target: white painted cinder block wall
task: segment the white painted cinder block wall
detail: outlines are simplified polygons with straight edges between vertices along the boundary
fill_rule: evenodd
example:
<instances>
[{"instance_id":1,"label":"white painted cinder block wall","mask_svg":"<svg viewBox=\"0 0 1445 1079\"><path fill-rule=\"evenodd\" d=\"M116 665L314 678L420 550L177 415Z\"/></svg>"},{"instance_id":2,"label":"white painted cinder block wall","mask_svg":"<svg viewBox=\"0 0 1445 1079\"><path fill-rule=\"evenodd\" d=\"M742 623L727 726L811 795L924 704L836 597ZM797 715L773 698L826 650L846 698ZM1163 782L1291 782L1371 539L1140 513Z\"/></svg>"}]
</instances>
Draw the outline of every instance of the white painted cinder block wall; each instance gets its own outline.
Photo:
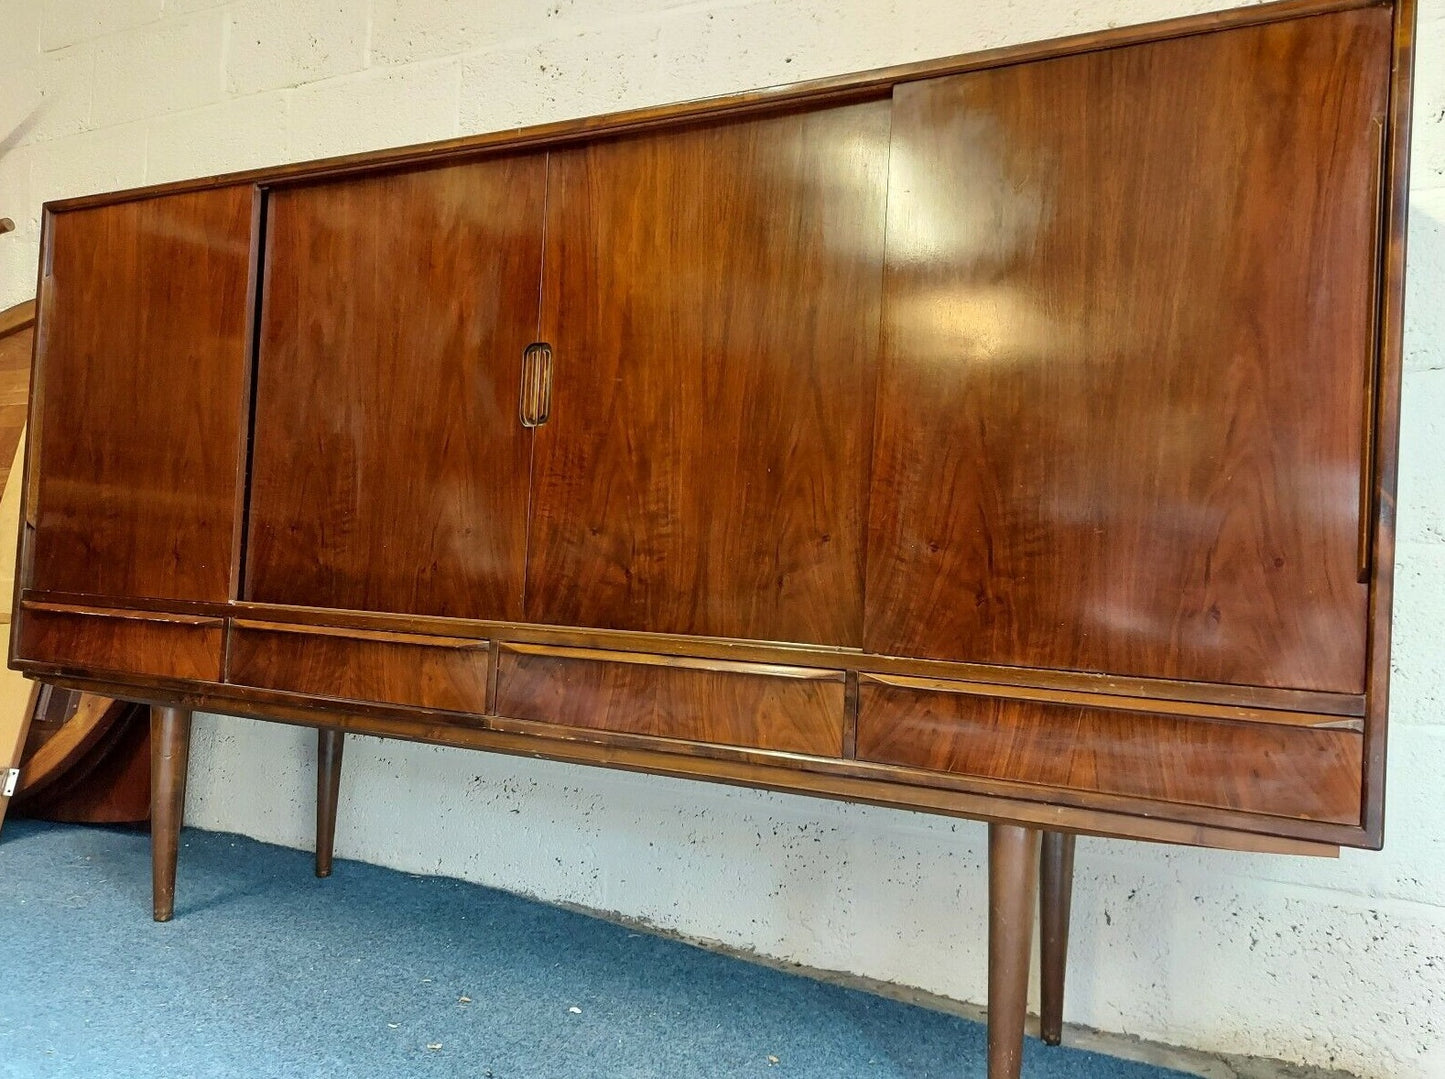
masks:
<instances>
[{"instance_id":1,"label":"white painted cinder block wall","mask_svg":"<svg viewBox=\"0 0 1445 1079\"><path fill-rule=\"evenodd\" d=\"M231 0L0 0L0 215L14 217L19 231L0 239L0 308L33 295L40 204L47 199L692 98L1226 6L1221 0L810 0ZM1445 1075L1445 713L1445 176L1445 0L1425 0L1421 14L1411 218L1397 620L1387 850L1322 862L1084 840L1080 852L1068 1019L1167 1042L1343 1067L1371 1079L1439 1079ZM646 920L674 931L821 968L850 971L976 1002L985 996L983 828L973 823L641 776L356 738L348 746L337 848L340 856L442 874ZM311 843L314 741L303 729L201 716L192 760L187 822L304 847Z\"/></svg>"}]
</instances>

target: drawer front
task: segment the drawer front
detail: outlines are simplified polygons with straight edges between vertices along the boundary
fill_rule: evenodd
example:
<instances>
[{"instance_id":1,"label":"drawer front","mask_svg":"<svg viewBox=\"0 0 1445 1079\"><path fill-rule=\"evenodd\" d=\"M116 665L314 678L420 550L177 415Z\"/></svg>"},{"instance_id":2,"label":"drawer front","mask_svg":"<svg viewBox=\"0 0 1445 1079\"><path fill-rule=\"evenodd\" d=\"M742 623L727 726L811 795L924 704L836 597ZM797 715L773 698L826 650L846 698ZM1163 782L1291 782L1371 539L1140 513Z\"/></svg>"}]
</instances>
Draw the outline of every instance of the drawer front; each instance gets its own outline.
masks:
<instances>
[{"instance_id":1,"label":"drawer front","mask_svg":"<svg viewBox=\"0 0 1445 1079\"><path fill-rule=\"evenodd\" d=\"M220 681L223 623L219 618L80 608L27 603L22 606L16 658L77 669L213 682Z\"/></svg>"},{"instance_id":2,"label":"drawer front","mask_svg":"<svg viewBox=\"0 0 1445 1079\"><path fill-rule=\"evenodd\" d=\"M1187 717L1040 701L1025 701L915 685L865 676L860 679L857 755L860 760L1066 789L1344 824L1360 822L1363 737L1355 731L1192 716Z\"/></svg>"},{"instance_id":3,"label":"drawer front","mask_svg":"<svg viewBox=\"0 0 1445 1079\"><path fill-rule=\"evenodd\" d=\"M845 689L843 672L734 662L691 660L592 650L524 645L503 645L498 657L497 714L505 717L551 723L570 727L679 739L757 749L838 757L842 752Z\"/></svg>"},{"instance_id":4,"label":"drawer front","mask_svg":"<svg viewBox=\"0 0 1445 1079\"><path fill-rule=\"evenodd\" d=\"M485 712L488 644L484 640L409 635L286 625L238 620L232 623L227 680L234 684L313 695L321 697L479 714Z\"/></svg>"}]
</instances>

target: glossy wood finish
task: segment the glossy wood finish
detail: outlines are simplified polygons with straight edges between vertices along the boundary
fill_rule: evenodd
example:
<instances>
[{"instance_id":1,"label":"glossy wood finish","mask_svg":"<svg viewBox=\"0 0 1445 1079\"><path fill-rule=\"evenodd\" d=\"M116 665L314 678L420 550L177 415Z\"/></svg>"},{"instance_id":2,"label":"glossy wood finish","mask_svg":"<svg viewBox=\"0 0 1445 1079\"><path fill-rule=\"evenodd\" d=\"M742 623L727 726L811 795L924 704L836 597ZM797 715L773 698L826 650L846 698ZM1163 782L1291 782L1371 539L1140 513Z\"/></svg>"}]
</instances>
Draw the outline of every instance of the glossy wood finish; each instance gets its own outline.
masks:
<instances>
[{"instance_id":1,"label":"glossy wood finish","mask_svg":"<svg viewBox=\"0 0 1445 1079\"><path fill-rule=\"evenodd\" d=\"M118 593L128 619L226 629L230 681L115 668L108 648L73 651L96 619L89 587L21 575L22 624L66 621L48 657L19 656L25 671L185 708L208 707L328 727L318 745L318 872L329 865L342 732L365 733L778 789L990 820L990 1075L1017 1076L1036 873L1043 872L1045 1036L1056 1032L1062 996L1071 831L1288 852L1378 842L1388 640L1408 75L1387 76L1388 7L1310 0L701 103L268 173L269 210L252 200L259 329L254 457L233 452L231 536L248 540L252 590L214 594ZM1393 8L1397 56L1409 58L1413 5ZM517 196L481 191L511 169L525 173ZM76 241L51 230L46 259Z\"/></svg>"},{"instance_id":2,"label":"glossy wood finish","mask_svg":"<svg viewBox=\"0 0 1445 1079\"><path fill-rule=\"evenodd\" d=\"M1032 943L1034 906L1038 883L1039 831L1013 824L993 823L989 827L989 964L988 987L988 1079L1018 1079L1021 1069Z\"/></svg>"},{"instance_id":3,"label":"glossy wood finish","mask_svg":"<svg viewBox=\"0 0 1445 1079\"><path fill-rule=\"evenodd\" d=\"M1328 693L1012 667L863 654L857 649L630 631L595 630L493 620L468 620L239 602L228 604L163 602L139 600L125 602L129 610L168 611L390 633L504 639L519 642L733 660L967 681L988 686L1074 695L1080 698L1127 697L1148 701L1179 702L1181 712L1194 712L1193 704L1204 705L1201 714L1223 710L1238 719L1259 718L1272 722L1291 722L1291 715L1310 724L1328 723L1332 717L1353 722L1365 714L1365 695ZM86 596L23 588L22 601L83 605Z\"/></svg>"},{"instance_id":4,"label":"glossy wood finish","mask_svg":"<svg viewBox=\"0 0 1445 1079\"><path fill-rule=\"evenodd\" d=\"M879 309L889 113L886 101L592 144L550 158L542 335L555 352L552 420L538 431L526 612L532 622L857 646L861 639L863 551Z\"/></svg>"},{"instance_id":5,"label":"glossy wood finish","mask_svg":"<svg viewBox=\"0 0 1445 1079\"><path fill-rule=\"evenodd\" d=\"M910 84L895 90L884 336L870 528L866 646L871 651L1002 664L1350 692L1364 688L1367 589L1356 582L1364 381L1372 347L1376 118L1385 114L1391 13L1372 8Z\"/></svg>"},{"instance_id":6,"label":"glossy wood finish","mask_svg":"<svg viewBox=\"0 0 1445 1079\"><path fill-rule=\"evenodd\" d=\"M1076 837L1070 833L1047 831L1042 835L1040 861L1040 904L1041 994L1040 1022L1041 1038L1048 1045L1060 1045L1062 1033L1064 996L1076 842Z\"/></svg>"},{"instance_id":7,"label":"glossy wood finish","mask_svg":"<svg viewBox=\"0 0 1445 1079\"><path fill-rule=\"evenodd\" d=\"M237 684L298 692L336 700L373 701L465 713L482 713L486 704L487 642L469 639L405 636L348 631L313 629L236 620L230 630L227 680Z\"/></svg>"},{"instance_id":8,"label":"glossy wood finish","mask_svg":"<svg viewBox=\"0 0 1445 1079\"><path fill-rule=\"evenodd\" d=\"M713 661L702 664L676 659L578 649L552 649L538 646L504 645L499 654L496 712L499 716L555 723L575 728L634 733L657 737L835 757L842 753L845 678L840 672Z\"/></svg>"},{"instance_id":9,"label":"glossy wood finish","mask_svg":"<svg viewBox=\"0 0 1445 1079\"><path fill-rule=\"evenodd\" d=\"M153 915L156 922L168 922L173 915L179 835L183 820L192 716L190 711L182 708L156 706L151 711L151 818L153 897Z\"/></svg>"},{"instance_id":10,"label":"glossy wood finish","mask_svg":"<svg viewBox=\"0 0 1445 1079\"><path fill-rule=\"evenodd\" d=\"M858 757L882 763L1013 780L1054 788L1069 788L1342 824L1359 822L1363 744L1356 732L1176 717L1043 702L1017 702L914 685L907 681L864 677L859 686Z\"/></svg>"},{"instance_id":11,"label":"glossy wood finish","mask_svg":"<svg viewBox=\"0 0 1445 1079\"><path fill-rule=\"evenodd\" d=\"M536 338L546 159L540 154L273 191L268 195L253 459L246 596L268 602L479 618L521 617L532 436L516 422L522 351Z\"/></svg>"},{"instance_id":12,"label":"glossy wood finish","mask_svg":"<svg viewBox=\"0 0 1445 1079\"><path fill-rule=\"evenodd\" d=\"M1015 693L1026 698L1087 701L1121 707L1150 708L1276 723L1333 724L1356 730L1363 725L1366 696L1170 680L1117 677L1112 675L869 655L854 649L627 631L596 630L488 620L468 620L238 602L228 604L130 600L115 606L139 611L189 613L309 626L365 630L383 633L501 639L523 643L665 654L696 658L822 667L844 671L969 682L981 692ZM87 596L22 588L21 601L84 606Z\"/></svg>"},{"instance_id":13,"label":"glossy wood finish","mask_svg":"<svg viewBox=\"0 0 1445 1079\"><path fill-rule=\"evenodd\" d=\"M118 681L114 674L88 675L51 665L23 662L17 664L35 676L60 686L132 699L311 727L322 724L351 733L725 783L980 820L1008 820L1084 834L1261 853L1338 858L1340 846L1362 846L1366 836L1360 828L1067 791L861 762L769 753L610 732L584 731L585 739L556 724L488 717L483 725L457 722L458 717L365 703L347 704L344 708L303 695L248 687L147 678Z\"/></svg>"},{"instance_id":14,"label":"glossy wood finish","mask_svg":"<svg viewBox=\"0 0 1445 1079\"><path fill-rule=\"evenodd\" d=\"M344 732L329 728L318 729L316 834L315 843L315 873L318 878L330 877L332 871L333 853L344 745Z\"/></svg>"},{"instance_id":15,"label":"glossy wood finish","mask_svg":"<svg viewBox=\"0 0 1445 1079\"><path fill-rule=\"evenodd\" d=\"M155 614L118 610L63 608L36 604L22 604L14 656L37 662L50 662L97 671L136 672L167 678L219 681L221 668L223 621L202 616Z\"/></svg>"},{"instance_id":16,"label":"glossy wood finish","mask_svg":"<svg viewBox=\"0 0 1445 1079\"><path fill-rule=\"evenodd\" d=\"M38 319L36 406L31 426L33 494L26 517L35 527L29 585L101 595L206 600L230 599L242 413L246 392L247 300L252 193L244 186L48 215Z\"/></svg>"}]
</instances>

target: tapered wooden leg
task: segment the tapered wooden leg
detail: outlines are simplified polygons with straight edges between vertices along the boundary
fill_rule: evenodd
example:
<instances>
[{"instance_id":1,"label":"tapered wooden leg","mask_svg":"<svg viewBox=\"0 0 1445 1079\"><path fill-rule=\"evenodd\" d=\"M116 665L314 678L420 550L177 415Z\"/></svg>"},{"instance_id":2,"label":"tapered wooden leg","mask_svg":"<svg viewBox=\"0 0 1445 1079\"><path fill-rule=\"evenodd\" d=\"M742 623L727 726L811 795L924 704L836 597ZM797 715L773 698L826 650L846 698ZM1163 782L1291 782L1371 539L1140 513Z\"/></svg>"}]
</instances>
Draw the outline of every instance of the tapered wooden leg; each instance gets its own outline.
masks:
<instances>
[{"instance_id":1,"label":"tapered wooden leg","mask_svg":"<svg viewBox=\"0 0 1445 1079\"><path fill-rule=\"evenodd\" d=\"M325 878L331 874L336 820L344 743L344 735L340 730L321 728L318 732L315 867L316 877Z\"/></svg>"},{"instance_id":2,"label":"tapered wooden leg","mask_svg":"<svg viewBox=\"0 0 1445 1079\"><path fill-rule=\"evenodd\" d=\"M1044 832L1042 839L1040 870L1041 1009L1041 1038L1047 1045L1059 1045L1061 1037L1075 847L1075 837L1072 833Z\"/></svg>"},{"instance_id":3,"label":"tapered wooden leg","mask_svg":"<svg viewBox=\"0 0 1445 1079\"><path fill-rule=\"evenodd\" d=\"M988 1079L1018 1079L1021 1067L1030 969L1034 909L1037 899L1039 852L1039 831L1018 825L994 823L989 825L989 973L988 1004Z\"/></svg>"},{"instance_id":4,"label":"tapered wooden leg","mask_svg":"<svg viewBox=\"0 0 1445 1079\"><path fill-rule=\"evenodd\" d=\"M151 810L153 895L153 917L158 922L170 921L173 913L178 846L184 808L192 713L188 709L154 706L151 710Z\"/></svg>"}]
</instances>

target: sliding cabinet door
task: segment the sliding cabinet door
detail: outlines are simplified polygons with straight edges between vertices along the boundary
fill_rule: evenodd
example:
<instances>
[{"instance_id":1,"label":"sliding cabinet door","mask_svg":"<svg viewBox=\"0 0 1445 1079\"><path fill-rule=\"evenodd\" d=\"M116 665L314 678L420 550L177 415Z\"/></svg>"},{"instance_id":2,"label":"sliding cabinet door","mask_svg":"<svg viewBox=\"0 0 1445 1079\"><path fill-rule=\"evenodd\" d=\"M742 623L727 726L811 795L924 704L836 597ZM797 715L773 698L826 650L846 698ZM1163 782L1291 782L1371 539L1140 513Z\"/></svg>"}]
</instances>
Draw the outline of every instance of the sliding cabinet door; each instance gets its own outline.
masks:
<instances>
[{"instance_id":1,"label":"sliding cabinet door","mask_svg":"<svg viewBox=\"0 0 1445 1079\"><path fill-rule=\"evenodd\" d=\"M543 335L555 348L551 420L538 431L527 598L529 620L584 626L857 645L861 638L863 541L879 317L889 106L882 102L614 140L553 154L550 160Z\"/></svg>"},{"instance_id":2,"label":"sliding cabinet door","mask_svg":"<svg viewBox=\"0 0 1445 1079\"><path fill-rule=\"evenodd\" d=\"M518 390L523 351L536 338L546 159L538 156L499 159L273 190L267 207L246 584L246 597L260 602L477 618L517 618L521 614L531 436L518 420Z\"/></svg>"},{"instance_id":3,"label":"sliding cabinet door","mask_svg":"<svg viewBox=\"0 0 1445 1079\"><path fill-rule=\"evenodd\" d=\"M123 599L230 600L232 591L243 445L253 193L248 185L53 213L48 220L37 329L36 427L30 434L34 488L27 506L28 527L33 527L28 584L33 588Z\"/></svg>"},{"instance_id":4,"label":"sliding cabinet door","mask_svg":"<svg viewBox=\"0 0 1445 1079\"><path fill-rule=\"evenodd\" d=\"M1389 71L1391 10L1368 8L919 82L895 91L882 368L869 530L866 647L869 651L1001 664L1353 692L1363 689L1367 588L1359 582L1366 403L1372 362L1381 135Z\"/></svg>"}]
</instances>

